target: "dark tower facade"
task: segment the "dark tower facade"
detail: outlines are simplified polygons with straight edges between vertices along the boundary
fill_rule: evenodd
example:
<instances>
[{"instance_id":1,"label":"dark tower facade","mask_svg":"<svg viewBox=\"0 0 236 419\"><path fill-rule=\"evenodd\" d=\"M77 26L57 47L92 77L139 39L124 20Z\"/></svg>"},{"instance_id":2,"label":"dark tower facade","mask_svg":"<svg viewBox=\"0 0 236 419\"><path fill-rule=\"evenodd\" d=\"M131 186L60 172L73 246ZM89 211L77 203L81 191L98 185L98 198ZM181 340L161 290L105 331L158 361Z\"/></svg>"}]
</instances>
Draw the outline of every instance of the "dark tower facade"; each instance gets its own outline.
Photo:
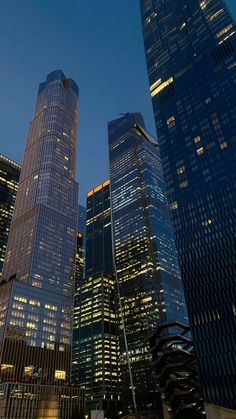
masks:
<instances>
[{"instance_id":1,"label":"dark tower facade","mask_svg":"<svg viewBox=\"0 0 236 419\"><path fill-rule=\"evenodd\" d=\"M149 338L154 332L159 322L176 319L183 322L186 317L185 305L171 223L159 155L157 141L146 132L142 116L137 113L128 113L122 117L108 123L112 213L112 222L116 265L123 313L137 404L140 412L158 409L158 399L155 386L150 367ZM123 335L121 330L120 351L121 377L123 396L126 406L131 403L130 384L127 363L127 358Z\"/></svg>"},{"instance_id":2,"label":"dark tower facade","mask_svg":"<svg viewBox=\"0 0 236 419\"><path fill-rule=\"evenodd\" d=\"M13 161L7 158L6 156L0 155L0 279L1 277L4 260L10 226L12 218L16 195L18 187L21 166Z\"/></svg>"},{"instance_id":3,"label":"dark tower facade","mask_svg":"<svg viewBox=\"0 0 236 419\"><path fill-rule=\"evenodd\" d=\"M176 241L189 315L190 324L193 335L205 400L236 409L236 352L235 339L236 317L236 274L235 270L236 224L235 214L236 186L236 139L235 135L236 125L236 42L235 25L223 0L190 0L186 1L160 0L140 0L145 49L150 88L158 138L169 202L172 213Z\"/></svg>"},{"instance_id":4,"label":"dark tower facade","mask_svg":"<svg viewBox=\"0 0 236 419\"><path fill-rule=\"evenodd\" d=\"M94 409L99 408L110 411L116 408L119 400L119 356L118 323L116 294L117 290L113 270L111 227L110 186L110 182L108 179L87 193L86 244L85 273L85 278L77 287L77 305L75 306L73 348L73 381L85 387L86 391L87 406Z\"/></svg>"},{"instance_id":5,"label":"dark tower facade","mask_svg":"<svg viewBox=\"0 0 236 419\"><path fill-rule=\"evenodd\" d=\"M71 377L73 383L78 383L78 371L79 349L79 341L75 337L78 332L75 332L79 326L80 312L80 290L83 284L84 276L85 261L84 246L84 237L82 233L78 232L77 235L77 245L75 259L75 273L74 271L75 279L75 285L74 308L73 336L72 357L72 364Z\"/></svg>"},{"instance_id":6,"label":"dark tower facade","mask_svg":"<svg viewBox=\"0 0 236 419\"><path fill-rule=\"evenodd\" d=\"M86 208L84 206L80 205L79 204L78 215L78 231L83 234L83 244L85 248L85 244L86 228Z\"/></svg>"},{"instance_id":7,"label":"dark tower facade","mask_svg":"<svg viewBox=\"0 0 236 419\"><path fill-rule=\"evenodd\" d=\"M76 278L75 285L75 290L77 287L77 285L81 284L82 281L84 277L85 255L84 257L84 237L82 233L78 231L77 235L77 239L76 258L75 268L76 270L75 274Z\"/></svg>"}]
</instances>

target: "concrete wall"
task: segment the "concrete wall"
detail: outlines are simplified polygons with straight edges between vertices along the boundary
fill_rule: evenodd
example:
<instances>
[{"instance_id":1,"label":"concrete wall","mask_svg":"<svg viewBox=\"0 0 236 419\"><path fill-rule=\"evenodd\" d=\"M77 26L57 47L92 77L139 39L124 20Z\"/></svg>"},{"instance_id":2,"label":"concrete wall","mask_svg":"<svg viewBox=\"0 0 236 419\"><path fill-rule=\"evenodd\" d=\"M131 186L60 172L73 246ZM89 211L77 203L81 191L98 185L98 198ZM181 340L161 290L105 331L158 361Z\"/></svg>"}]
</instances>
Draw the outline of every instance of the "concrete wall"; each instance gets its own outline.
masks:
<instances>
[{"instance_id":1,"label":"concrete wall","mask_svg":"<svg viewBox=\"0 0 236 419\"><path fill-rule=\"evenodd\" d=\"M236 419L236 411L234 410L227 409L220 407L212 405L206 405L206 413L207 419Z\"/></svg>"},{"instance_id":2,"label":"concrete wall","mask_svg":"<svg viewBox=\"0 0 236 419\"><path fill-rule=\"evenodd\" d=\"M91 413L91 419L104 419L104 411L102 410L92 410Z\"/></svg>"}]
</instances>

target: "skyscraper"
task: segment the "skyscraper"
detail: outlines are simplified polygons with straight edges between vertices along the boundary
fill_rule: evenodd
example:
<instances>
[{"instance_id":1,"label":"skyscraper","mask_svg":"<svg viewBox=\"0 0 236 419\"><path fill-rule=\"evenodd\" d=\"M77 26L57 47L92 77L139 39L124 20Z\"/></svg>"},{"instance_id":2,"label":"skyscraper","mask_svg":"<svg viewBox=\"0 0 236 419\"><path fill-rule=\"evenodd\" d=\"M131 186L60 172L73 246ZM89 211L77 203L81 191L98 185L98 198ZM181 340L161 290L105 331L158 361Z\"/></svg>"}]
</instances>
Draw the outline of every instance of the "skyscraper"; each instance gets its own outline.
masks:
<instances>
[{"instance_id":1,"label":"skyscraper","mask_svg":"<svg viewBox=\"0 0 236 419\"><path fill-rule=\"evenodd\" d=\"M80 285L83 279L84 275L85 255L84 257L84 238L82 233L78 232L77 235L77 243L76 258L75 267L76 273L75 271L76 280L78 283ZM75 282L75 290L77 284Z\"/></svg>"},{"instance_id":2,"label":"skyscraper","mask_svg":"<svg viewBox=\"0 0 236 419\"><path fill-rule=\"evenodd\" d=\"M87 406L94 409L99 408L107 411L106 417L111 417L108 412L116 408L119 398L119 352L118 329L117 300L116 296L117 290L113 269L111 225L110 190L110 183L108 179L87 193L86 245L85 280L78 287L78 296L75 308L73 347L73 380L86 388Z\"/></svg>"},{"instance_id":3,"label":"skyscraper","mask_svg":"<svg viewBox=\"0 0 236 419\"><path fill-rule=\"evenodd\" d=\"M155 386L150 367L149 337L153 334L159 322L170 320L182 320L186 319L185 305L170 218L165 192L165 188L156 140L146 132L142 116L137 113L130 113L110 122L108 126L112 213L112 219L116 265L127 339L137 403L139 411L154 410L158 408L158 400ZM123 398L130 404L130 383L128 375L127 360L124 340L121 335L121 375Z\"/></svg>"},{"instance_id":4,"label":"skyscraper","mask_svg":"<svg viewBox=\"0 0 236 419\"><path fill-rule=\"evenodd\" d=\"M1 277L4 259L7 243L10 226L13 212L20 174L20 165L0 154L0 279Z\"/></svg>"},{"instance_id":5,"label":"skyscraper","mask_svg":"<svg viewBox=\"0 0 236 419\"><path fill-rule=\"evenodd\" d=\"M154 113L169 202L171 207L175 232L191 327L193 334L204 392L205 400L236 409L236 352L235 339L236 315L235 296L236 292L235 253L235 224L236 174L235 156L236 152L235 130L236 126L236 42L235 25L223 0L189 0L185 2L168 0L140 0L146 58Z\"/></svg>"},{"instance_id":6,"label":"skyscraper","mask_svg":"<svg viewBox=\"0 0 236 419\"><path fill-rule=\"evenodd\" d=\"M72 356L72 363L71 376L73 384L79 382L78 372L79 352L79 342L76 335L78 334L77 330L79 327L80 321L79 323L80 315L80 290L83 284L84 276L85 261L84 248L84 237L82 233L78 232L77 235L77 246L75 258L75 285L74 306L74 310L73 333Z\"/></svg>"},{"instance_id":7,"label":"skyscraper","mask_svg":"<svg viewBox=\"0 0 236 419\"><path fill-rule=\"evenodd\" d=\"M78 215L78 231L83 234L83 238L85 239L86 233L86 208L84 206L80 205L79 204Z\"/></svg>"},{"instance_id":8,"label":"skyscraper","mask_svg":"<svg viewBox=\"0 0 236 419\"><path fill-rule=\"evenodd\" d=\"M40 392L43 385L52 386L62 385L70 382L72 317L74 286L73 281L73 267L76 242L77 214L77 186L75 176L78 87L72 79L67 79L62 71L55 71L47 76L46 82L40 83L34 117L30 125L14 212L10 231L2 277L5 282L0 286L0 307L1 369L0 374L2 382L28 383L34 390L37 383ZM17 387L9 391L9 404L11 397L17 398L17 390L21 396L25 392L23 386ZM61 396L68 394L67 405L71 395L61 388ZM36 395L31 397L35 404L40 397ZM80 397L74 390L74 401ZM69 417L69 408L63 417ZM36 407L32 405L32 418Z\"/></svg>"}]
</instances>

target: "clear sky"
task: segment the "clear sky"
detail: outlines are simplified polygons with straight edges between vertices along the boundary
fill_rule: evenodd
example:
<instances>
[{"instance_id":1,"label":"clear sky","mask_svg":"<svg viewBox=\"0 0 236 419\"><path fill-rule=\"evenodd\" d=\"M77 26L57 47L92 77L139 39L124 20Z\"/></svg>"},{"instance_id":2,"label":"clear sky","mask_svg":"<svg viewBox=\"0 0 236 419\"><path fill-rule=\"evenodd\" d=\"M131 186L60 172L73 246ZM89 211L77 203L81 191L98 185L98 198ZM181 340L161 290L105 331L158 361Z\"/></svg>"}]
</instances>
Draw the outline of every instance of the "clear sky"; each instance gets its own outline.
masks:
<instances>
[{"instance_id":1,"label":"clear sky","mask_svg":"<svg viewBox=\"0 0 236 419\"><path fill-rule=\"evenodd\" d=\"M68 77L74 78L80 88L79 109L79 123L77 165L77 176L80 186L80 203L85 204L85 196L87 191L108 177L107 121L117 118L120 113L138 111L142 113L145 119L147 129L155 134L151 104L148 92L148 86L139 11L139 0L3 0L1 4L0 23L0 51L1 55L0 78L0 121L1 125L0 154L4 154L10 158L19 162L22 160L29 123L33 115L38 84L43 81L48 73L56 69L62 69ZM236 19L236 0L226 0Z\"/></svg>"}]
</instances>

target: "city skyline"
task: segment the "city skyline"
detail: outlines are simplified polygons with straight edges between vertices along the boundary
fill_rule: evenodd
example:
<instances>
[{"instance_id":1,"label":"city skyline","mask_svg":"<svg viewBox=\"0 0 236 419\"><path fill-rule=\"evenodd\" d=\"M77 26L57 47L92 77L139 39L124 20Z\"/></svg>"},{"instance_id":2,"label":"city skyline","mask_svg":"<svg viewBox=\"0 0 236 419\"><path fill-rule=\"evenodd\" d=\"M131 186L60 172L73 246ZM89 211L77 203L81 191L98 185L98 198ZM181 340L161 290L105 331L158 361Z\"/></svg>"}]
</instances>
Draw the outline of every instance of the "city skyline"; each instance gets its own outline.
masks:
<instances>
[{"instance_id":1,"label":"city skyline","mask_svg":"<svg viewBox=\"0 0 236 419\"><path fill-rule=\"evenodd\" d=\"M3 7L0 34L4 40L0 108L2 134L0 155L0 418L29 418L55 415L55 419L94 418L103 410L105 419L125 419L127 411L150 417L181 419L192 417L212 419L207 407L229 409L236 415L236 352L235 348L236 296L236 165L236 0L120 0L118 4L109 0L83 2L79 0L41 0L37 2L12 0ZM193 361L192 377L189 368Z\"/></svg>"},{"instance_id":2,"label":"city skyline","mask_svg":"<svg viewBox=\"0 0 236 419\"><path fill-rule=\"evenodd\" d=\"M72 76L80 85L79 143L79 150L77 164L81 169L77 171L77 179L80 185L80 204L85 205L87 191L96 183L108 177L107 122L117 117L120 112L141 112L144 116L148 130L156 137L154 122L148 88L148 83L144 53L138 1L122 0L111 6L109 0L103 0L97 10L95 0L89 3L73 1L67 4L62 0L57 1L57 8L54 0L49 3L44 0L37 4L28 0L24 2L25 8L17 0L2 5L0 35L5 41L3 45L2 54L4 65L1 69L1 87L2 99L0 107L2 127L1 153L21 164L27 136L28 122L32 114L36 87L44 75L55 69L61 69ZM236 18L236 5L234 0L226 0L231 12ZM133 71L133 63L136 63L135 75ZM91 143L94 147L91 154ZM70 27L66 25L70 20Z\"/></svg>"}]
</instances>

